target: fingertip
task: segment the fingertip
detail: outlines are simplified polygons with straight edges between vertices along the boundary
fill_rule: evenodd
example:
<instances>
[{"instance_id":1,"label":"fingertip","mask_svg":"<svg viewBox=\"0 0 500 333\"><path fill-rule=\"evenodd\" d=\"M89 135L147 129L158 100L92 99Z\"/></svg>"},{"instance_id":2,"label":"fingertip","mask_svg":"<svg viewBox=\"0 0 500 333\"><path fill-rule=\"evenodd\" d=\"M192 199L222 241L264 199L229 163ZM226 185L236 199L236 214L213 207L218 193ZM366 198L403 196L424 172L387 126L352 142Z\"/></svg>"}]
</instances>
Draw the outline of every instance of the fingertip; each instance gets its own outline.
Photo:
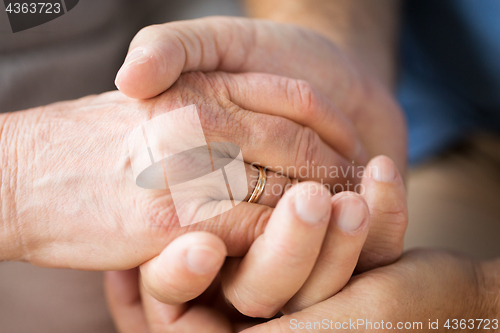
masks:
<instances>
[{"instance_id":1,"label":"fingertip","mask_svg":"<svg viewBox=\"0 0 500 333\"><path fill-rule=\"evenodd\" d=\"M200 232L197 236L197 244L190 246L184 254L187 268L194 274L205 275L219 271L222 266L227 255L226 247L222 240L216 236L207 232Z\"/></svg>"},{"instance_id":2,"label":"fingertip","mask_svg":"<svg viewBox=\"0 0 500 333\"><path fill-rule=\"evenodd\" d=\"M304 182L298 184L293 192L288 194L294 196L294 203L297 216L303 221L314 224L322 222L327 220L331 212L330 195L329 191L325 187L318 183L314 182Z\"/></svg>"},{"instance_id":3,"label":"fingertip","mask_svg":"<svg viewBox=\"0 0 500 333\"><path fill-rule=\"evenodd\" d=\"M370 160L366 167L366 171L364 176L372 179L376 181L384 183L388 183L396 181L399 173L393 161L388 157L384 155L380 155L375 157Z\"/></svg>"},{"instance_id":4,"label":"fingertip","mask_svg":"<svg viewBox=\"0 0 500 333\"><path fill-rule=\"evenodd\" d=\"M208 232L201 231L199 232L191 232L180 236L170 243L162 252L158 257L151 261L157 273L162 274L166 270L172 271L177 268L179 272L188 271L197 275L205 275L211 273L220 269L227 254L227 250L225 244L220 238L213 234ZM173 266L175 264L178 266Z\"/></svg>"},{"instance_id":5,"label":"fingertip","mask_svg":"<svg viewBox=\"0 0 500 333\"><path fill-rule=\"evenodd\" d=\"M153 97L161 93L163 88L160 88L158 81L158 72L156 68L155 60L152 55L147 55L145 59L141 60L137 60L129 64L125 63L116 75L115 84L118 89L127 96L136 99L145 99Z\"/></svg>"},{"instance_id":6,"label":"fingertip","mask_svg":"<svg viewBox=\"0 0 500 333\"><path fill-rule=\"evenodd\" d=\"M151 43L137 47L130 52L127 56L124 63L118 72L115 79L115 84L118 89L127 96L136 99L145 99L154 97L160 94L166 90L177 80L181 73L182 66L175 66L177 57L173 56L168 56L170 52L158 49L158 45L154 46ZM166 59L169 59L168 64Z\"/></svg>"},{"instance_id":7,"label":"fingertip","mask_svg":"<svg viewBox=\"0 0 500 333\"><path fill-rule=\"evenodd\" d=\"M174 305L186 302L198 296L211 284L224 262L227 251L224 243L216 236L207 232L191 232L178 237L165 248L160 255L141 265L141 275L144 287L152 296L161 302Z\"/></svg>"},{"instance_id":8,"label":"fingertip","mask_svg":"<svg viewBox=\"0 0 500 333\"><path fill-rule=\"evenodd\" d=\"M369 231L369 211L366 203L360 195L354 192L342 192L333 196L331 200L332 212L329 226L323 242L322 247L314 268L305 284L301 288L281 311L286 314L297 312L329 298L334 295L344 287L351 277L359 257L360 253Z\"/></svg>"}]
</instances>

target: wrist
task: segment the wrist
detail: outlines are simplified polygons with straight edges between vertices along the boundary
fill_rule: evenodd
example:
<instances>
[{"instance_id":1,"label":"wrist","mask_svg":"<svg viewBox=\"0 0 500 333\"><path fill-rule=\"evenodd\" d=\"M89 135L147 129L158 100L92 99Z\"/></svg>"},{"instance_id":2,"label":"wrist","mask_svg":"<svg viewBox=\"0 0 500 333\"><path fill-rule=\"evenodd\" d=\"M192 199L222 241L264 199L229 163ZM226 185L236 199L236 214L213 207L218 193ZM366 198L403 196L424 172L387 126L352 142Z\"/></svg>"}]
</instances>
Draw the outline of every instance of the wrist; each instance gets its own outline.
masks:
<instances>
[{"instance_id":1,"label":"wrist","mask_svg":"<svg viewBox=\"0 0 500 333\"><path fill-rule=\"evenodd\" d=\"M397 48L399 37L399 18L400 4L398 0L371 1L361 0L339 0L335 1L313 0L290 0L286 1L274 0L247 0L247 10L251 17L269 19L277 22L294 24L315 31L330 40L348 56L352 62L362 68L372 76L377 78L390 92L394 88L397 77Z\"/></svg>"},{"instance_id":2,"label":"wrist","mask_svg":"<svg viewBox=\"0 0 500 333\"><path fill-rule=\"evenodd\" d=\"M16 174L17 170L16 145L16 127L14 123L16 118L13 113L0 114L0 261L9 260L23 260L23 256L22 235L20 231L16 210L15 197L15 192L17 180Z\"/></svg>"}]
</instances>

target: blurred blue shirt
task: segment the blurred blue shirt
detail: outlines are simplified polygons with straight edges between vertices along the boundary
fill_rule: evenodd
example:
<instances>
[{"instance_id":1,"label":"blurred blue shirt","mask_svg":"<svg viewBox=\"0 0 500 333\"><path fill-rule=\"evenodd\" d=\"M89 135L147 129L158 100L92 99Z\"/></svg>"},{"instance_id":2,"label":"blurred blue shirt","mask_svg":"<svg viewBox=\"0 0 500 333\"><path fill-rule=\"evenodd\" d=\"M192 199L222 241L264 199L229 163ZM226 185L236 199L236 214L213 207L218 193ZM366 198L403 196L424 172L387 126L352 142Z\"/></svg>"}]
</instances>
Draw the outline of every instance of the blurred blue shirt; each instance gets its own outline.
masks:
<instances>
[{"instance_id":1,"label":"blurred blue shirt","mask_svg":"<svg viewBox=\"0 0 500 333\"><path fill-rule=\"evenodd\" d=\"M398 97L407 116L409 128L410 162L414 164L441 152L474 131L485 130L500 132L500 0L409 0L405 2L401 51L401 73L398 92Z\"/></svg>"}]
</instances>

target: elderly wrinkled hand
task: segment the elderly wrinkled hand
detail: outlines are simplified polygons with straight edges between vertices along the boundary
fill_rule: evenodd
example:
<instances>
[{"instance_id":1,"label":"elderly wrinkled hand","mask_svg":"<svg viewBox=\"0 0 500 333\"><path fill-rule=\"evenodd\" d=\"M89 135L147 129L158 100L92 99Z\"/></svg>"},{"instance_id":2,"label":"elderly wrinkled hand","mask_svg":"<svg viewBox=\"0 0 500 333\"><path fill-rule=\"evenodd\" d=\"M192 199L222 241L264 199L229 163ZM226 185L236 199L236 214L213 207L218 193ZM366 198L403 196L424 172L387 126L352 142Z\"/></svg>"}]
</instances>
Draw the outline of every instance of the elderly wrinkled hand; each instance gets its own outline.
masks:
<instances>
[{"instance_id":1,"label":"elderly wrinkled hand","mask_svg":"<svg viewBox=\"0 0 500 333\"><path fill-rule=\"evenodd\" d=\"M2 115L1 144L2 202L1 211L2 260L24 260L37 265L91 269L125 269L134 267L156 256L175 237L190 230L208 230L221 236L227 245L229 255L240 255L249 248L255 237L261 234L274 206L291 180L286 177L277 177L272 167L288 167L295 169L337 165L348 167L352 164L330 146L351 155L360 143L349 121L335 110L330 103L304 82L266 74L189 73L184 75L168 91L153 99L141 101L131 99L118 92L114 92ZM233 209L210 220L184 228L179 225L169 190L140 189L133 181L126 138L134 128L159 115L194 103L200 109L200 119L207 141L233 142L240 147L246 162L269 166L267 187L278 185L282 192L265 191L259 205L242 202ZM332 185L347 180L306 172L301 179L321 181ZM306 118L309 128L291 120L269 114L272 110L293 115L298 119ZM331 123L335 131L327 132L321 130L323 117L333 114ZM247 165L247 173L251 176L257 172ZM319 128L317 133L310 128Z\"/></svg>"}]
</instances>

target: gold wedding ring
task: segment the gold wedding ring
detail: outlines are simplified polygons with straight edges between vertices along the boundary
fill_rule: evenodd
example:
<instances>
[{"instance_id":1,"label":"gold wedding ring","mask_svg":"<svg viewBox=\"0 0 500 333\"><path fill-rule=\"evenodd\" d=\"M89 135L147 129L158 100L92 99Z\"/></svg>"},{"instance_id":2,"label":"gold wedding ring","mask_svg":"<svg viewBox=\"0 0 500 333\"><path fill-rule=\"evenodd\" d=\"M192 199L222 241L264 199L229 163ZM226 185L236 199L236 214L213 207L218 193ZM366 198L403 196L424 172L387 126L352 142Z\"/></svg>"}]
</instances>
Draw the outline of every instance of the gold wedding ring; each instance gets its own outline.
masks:
<instances>
[{"instance_id":1,"label":"gold wedding ring","mask_svg":"<svg viewBox=\"0 0 500 333\"><path fill-rule=\"evenodd\" d=\"M249 199L248 200L249 203L257 203L260 198L263 192L267 181L266 169L260 166L256 166L259 168L259 177L257 181L257 183Z\"/></svg>"}]
</instances>

